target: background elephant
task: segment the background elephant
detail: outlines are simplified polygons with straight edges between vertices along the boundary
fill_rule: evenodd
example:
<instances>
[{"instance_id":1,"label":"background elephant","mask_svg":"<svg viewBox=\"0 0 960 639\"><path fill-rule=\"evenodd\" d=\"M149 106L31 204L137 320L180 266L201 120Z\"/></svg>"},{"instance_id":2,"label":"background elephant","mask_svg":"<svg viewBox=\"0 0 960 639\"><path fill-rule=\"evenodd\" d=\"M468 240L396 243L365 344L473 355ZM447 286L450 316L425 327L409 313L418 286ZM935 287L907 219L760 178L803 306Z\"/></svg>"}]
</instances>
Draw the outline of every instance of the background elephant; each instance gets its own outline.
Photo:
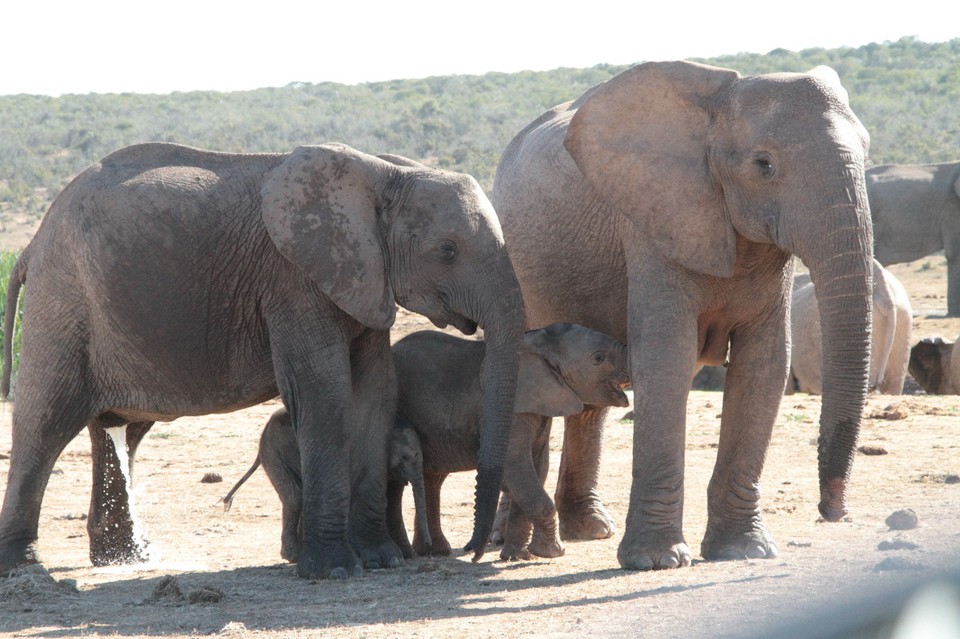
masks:
<instances>
[{"instance_id":1,"label":"background elephant","mask_svg":"<svg viewBox=\"0 0 960 639\"><path fill-rule=\"evenodd\" d=\"M948 268L947 289L947 316L960 316L960 161L934 164L912 165L883 165L872 167L866 171L867 189L874 227L875 258L884 265L913 261L941 250L945 252Z\"/></svg>"},{"instance_id":2,"label":"background elephant","mask_svg":"<svg viewBox=\"0 0 960 639\"><path fill-rule=\"evenodd\" d=\"M473 547L479 556L495 515L512 412L523 304L494 210L473 178L409 163L401 166L338 144L301 147L288 154L247 155L214 153L171 144L144 144L116 151L81 174L58 196L23 255L7 294L15 300L25 278L31 290L24 300L21 361L13 413L13 439L9 475L0 520L0 573L37 560L35 547L41 499L54 462L67 443L87 424L97 433L93 447L105 445L104 428L136 424L144 431L151 421L237 409L280 395L295 425L303 469L303 546L297 572L304 577L344 577L372 567L398 565L402 556L385 528L387 448L396 402L396 383L388 339L398 303L442 326L451 324L468 334L483 326L489 350L484 365L484 431ZM121 553L133 543L112 528L90 527L108 537L98 546L116 549L111 561L137 559ZM126 493L95 476L93 499L127 501ZM6 360L2 391L8 391L10 366ZM8 313L5 338L10 339L14 313Z\"/></svg>"},{"instance_id":3,"label":"background elephant","mask_svg":"<svg viewBox=\"0 0 960 639\"><path fill-rule=\"evenodd\" d=\"M289 413L286 408L280 408L269 418L261 436L257 458L247 472L240 478L223 499L225 510L229 510L237 491L261 464L280 499L282 508L281 556L288 561L297 562L301 548L302 478L300 463L301 455ZM396 494L398 488L401 496L405 484L409 482L412 487L416 506L417 520L423 530L427 530L422 452L418 434L409 426L398 423L390 435L387 478L388 482L388 495ZM407 542L406 547L400 546L405 557L413 557L412 550ZM388 500L388 521L392 520L390 510L395 505ZM431 541L428 534L423 541L428 548ZM398 540L391 529L391 537Z\"/></svg>"},{"instance_id":4,"label":"background elephant","mask_svg":"<svg viewBox=\"0 0 960 639\"><path fill-rule=\"evenodd\" d=\"M884 394L901 394L906 376L911 346L912 310L906 290L896 277L874 259L873 268L873 290L872 303L873 321L872 342L868 388ZM814 286L807 273L795 276L792 298L791 321L791 372L800 392L822 394L822 361L820 317Z\"/></svg>"},{"instance_id":5,"label":"background elephant","mask_svg":"<svg viewBox=\"0 0 960 639\"><path fill-rule=\"evenodd\" d=\"M921 339L911 350L909 364L909 373L927 394L960 394L960 358L952 358L955 342L946 341L939 337Z\"/></svg>"},{"instance_id":6,"label":"background elephant","mask_svg":"<svg viewBox=\"0 0 960 639\"><path fill-rule=\"evenodd\" d=\"M846 488L865 399L869 355L872 236L864 180L868 135L849 107L847 96L833 70L741 77L736 71L683 62L641 64L544 113L518 134L506 149L497 170L492 194L523 294L528 327L574 321L629 343L634 400L634 472L626 530L618 552L620 565L631 570L689 565L691 557L682 532L685 407L690 382L699 365L728 363L717 462L709 488L708 525L700 550L706 559L775 556L776 548L761 519L758 480L788 372L788 309L795 254L809 267L819 292L825 356L819 456L821 514L832 522L844 516ZM597 476L605 410L589 409L567 419L556 499L563 536L584 538L610 536L614 527L597 494Z\"/></svg>"},{"instance_id":7,"label":"background elephant","mask_svg":"<svg viewBox=\"0 0 960 639\"><path fill-rule=\"evenodd\" d=\"M564 553L557 531L555 506L543 487L549 466L549 441L552 417L579 413L586 407L626 406L628 401L621 387L628 383L626 346L610 337L578 325L557 324L524 333L520 356L515 411L503 481L511 500L504 532L501 558L557 557ZM486 348L483 342L465 340L435 331L419 331L400 340L393 346L399 383L398 419L406 420L418 432L423 449L428 531L415 525L413 547L417 553L447 554L451 550L440 524L440 490L449 473L476 469L480 437L482 379L480 374ZM407 540L402 520L389 524L392 530L404 531L400 542L402 548ZM399 507L387 509L399 516Z\"/></svg>"}]
</instances>

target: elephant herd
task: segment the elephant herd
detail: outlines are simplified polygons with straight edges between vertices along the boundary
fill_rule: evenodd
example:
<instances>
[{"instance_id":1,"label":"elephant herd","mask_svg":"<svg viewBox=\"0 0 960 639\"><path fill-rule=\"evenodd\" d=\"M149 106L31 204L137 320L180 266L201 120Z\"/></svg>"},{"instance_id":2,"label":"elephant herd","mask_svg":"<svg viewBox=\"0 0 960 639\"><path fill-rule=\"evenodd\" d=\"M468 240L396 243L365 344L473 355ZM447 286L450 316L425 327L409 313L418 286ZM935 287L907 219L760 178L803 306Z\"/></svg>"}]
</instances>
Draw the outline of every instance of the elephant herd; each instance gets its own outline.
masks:
<instances>
[{"instance_id":1,"label":"elephant herd","mask_svg":"<svg viewBox=\"0 0 960 639\"><path fill-rule=\"evenodd\" d=\"M282 553L304 578L345 578L370 569L396 566L411 554L450 551L439 522L441 484L449 472L477 469L473 536L462 546L479 561L492 538L503 542L502 558L560 555L563 539L603 539L617 533L597 486L604 424L609 407L626 405L622 387L631 381L634 399L633 475L625 528L617 554L621 568L642 570L687 566L693 555L682 530L686 404L692 378L702 365L725 365L727 370L716 465L708 490L708 518L699 553L705 560L774 557L778 549L761 516L759 479L791 362L791 306L806 287L793 285L795 256L809 269L804 338L821 345L815 363L795 355L794 377L823 393L818 460L821 516L840 520L868 387L895 384L905 363L889 349L878 355L870 328L889 316L893 343L901 336L900 291L885 281L881 264L944 248L950 268L950 313L960 312L960 232L960 218L940 206L926 236L910 221L911 247L882 249L880 242L904 238L894 222L909 206L897 179L950 187L955 205L957 171L944 166L866 171L869 138L832 69L750 76L687 61L641 64L544 113L516 135L502 154L489 199L473 178L394 155L372 156L339 143L303 146L285 154L226 154L158 142L116 150L80 174L56 198L10 277L4 328L3 395L10 391L11 334L23 285L21 359L13 408L13 440L0 521L0 574L40 560L36 548L41 501L55 461L66 445L86 427L92 442L94 476L88 525L92 563L138 562L144 551L133 534L128 498L106 430L124 426L130 459L154 422L243 408L279 396L284 404L262 433L258 457L284 504ZM427 331L390 344L397 304L468 335L483 329L482 343ZM550 424L554 416L566 419L555 499L544 492ZM398 509L404 481L414 484L417 515L411 544ZM893 194L871 224L874 183Z\"/></svg>"}]
</instances>

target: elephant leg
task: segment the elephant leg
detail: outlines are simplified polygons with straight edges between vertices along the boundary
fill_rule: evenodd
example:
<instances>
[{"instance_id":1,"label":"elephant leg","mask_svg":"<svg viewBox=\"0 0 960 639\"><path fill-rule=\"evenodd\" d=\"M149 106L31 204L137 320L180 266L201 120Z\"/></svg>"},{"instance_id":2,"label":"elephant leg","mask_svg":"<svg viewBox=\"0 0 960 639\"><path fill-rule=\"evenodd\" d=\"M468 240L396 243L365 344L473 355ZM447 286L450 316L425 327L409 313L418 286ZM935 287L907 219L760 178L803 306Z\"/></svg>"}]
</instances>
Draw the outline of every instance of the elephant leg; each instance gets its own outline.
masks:
<instances>
[{"instance_id":1,"label":"elephant leg","mask_svg":"<svg viewBox=\"0 0 960 639\"><path fill-rule=\"evenodd\" d=\"M707 559L733 559L775 557L777 549L761 518L759 499L759 479L779 407L782 389L787 372L787 355L784 332L773 318L763 326L739 331L731 335L731 352L721 418L721 428L717 459L708 490L708 523L701 547L701 555Z\"/></svg>"},{"instance_id":2,"label":"elephant leg","mask_svg":"<svg viewBox=\"0 0 960 639\"><path fill-rule=\"evenodd\" d=\"M944 248L947 259L947 317L960 317L960 246L953 246L952 243Z\"/></svg>"},{"instance_id":3,"label":"elephant leg","mask_svg":"<svg viewBox=\"0 0 960 639\"><path fill-rule=\"evenodd\" d=\"M353 363L353 392L354 403L347 434L351 460L351 482L349 540L365 569L373 569L397 567L403 563L402 552L392 540L387 527L387 471L389 463L389 441L394 425L397 408L397 385L388 331L369 331L354 343L351 359Z\"/></svg>"},{"instance_id":4,"label":"elephant leg","mask_svg":"<svg viewBox=\"0 0 960 639\"><path fill-rule=\"evenodd\" d=\"M89 539L89 554L92 565L99 566L142 562L147 560L146 543L137 529L130 496L136 450L154 422L138 422L116 426L106 419L97 419L88 426L88 432L91 442L92 468L93 473L91 495L87 524ZM126 469L116 449L117 444L125 444ZM125 429L125 437L113 439L108 429Z\"/></svg>"},{"instance_id":5,"label":"elephant leg","mask_svg":"<svg viewBox=\"0 0 960 639\"><path fill-rule=\"evenodd\" d=\"M495 545L500 545L504 543L504 537L507 525L511 501L510 494L506 491L502 491L497 511L495 517L493 529L491 533L490 542Z\"/></svg>"},{"instance_id":6,"label":"elephant leg","mask_svg":"<svg viewBox=\"0 0 960 639\"><path fill-rule=\"evenodd\" d=\"M88 393L79 392L77 380L63 380L63 388L73 388L78 391L69 397L57 397L54 392L37 392L38 385L42 390L58 387L38 384L31 377L37 369L25 360L18 379L18 396L13 411L12 444L6 485L0 517L0 576L20 566L39 563L36 545L42 499L51 473L57 458L70 441L84 428L91 418L88 406ZM64 366L56 370L72 370Z\"/></svg>"},{"instance_id":7,"label":"elephant leg","mask_svg":"<svg viewBox=\"0 0 960 639\"><path fill-rule=\"evenodd\" d=\"M510 509L501 557L505 559L527 559L532 554L544 557L557 557L563 555L564 550L557 533L557 516L555 506L543 487L549 467L549 439L552 418L529 414L516 414L515 418L514 431L509 448L510 452L505 472L505 482L510 495ZM535 532L531 541L531 529Z\"/></svg>"},{"instance_id":8,"label":"elephant leg","mask_svg":"<svg viewBox=\"0 0 960 639\"><path fill-rule=\"evenodd\" d=\"M691 553L683 537L682 524L684 496L684 453L686 426L686 402L698 355L698 335L695 309L682 307L673 290L642 298L632 290L637 281L632 278L629 315L631 372L634 390L633 476L625 534L618 548L618 561L624 569L639 570L673 568L691 564ZM661 308L660 300L670 300L668 308ZM683 283L676 283L675 290L682 290ZM667 312L670 319L663 322Z\"/></svg>"},{"instance_id":9,"label":"elephant leg","mask_svg":"<svg viewBox=\"0 0 960 639\"><path fill-rule=\"evenodd\" d=\"M440 521L440 493L442 485L447 475L443 474L429 474L425 472L424 477L425 497L429 535L432 542L431 546L425 543L425 536L420 528L419 521L415 522L413 546L418 555L450 555L451 547L443 533Z\"/></svg>"},{"instance_id":10,"label":"elephant leg","mask_svg":"<svg viewBox=\"0 0 960 639\"><path fill-rule=\"evenodd\" d=\"M565 421L564 438L555 497L556 506L559 516L561 538L567 540L587 540L608 538L616 534L616 525L603 504L598 493L599 469L605 421L609 408L590 408L577 415L567 417Z\"/></svg>"},{"instance_id":11,"label":"elephant leg","mask_svg":"<svg viewBox=\"0 0 960 639\"><path fill-rule=\"evenodd\" d=\"M413 558L415 554L409 540L403 519L402 504L402 498L405 486L403 481L388 481L387 490L387 525L390 536L400 549L405 558Z\"/></svg>"}]
</instances>

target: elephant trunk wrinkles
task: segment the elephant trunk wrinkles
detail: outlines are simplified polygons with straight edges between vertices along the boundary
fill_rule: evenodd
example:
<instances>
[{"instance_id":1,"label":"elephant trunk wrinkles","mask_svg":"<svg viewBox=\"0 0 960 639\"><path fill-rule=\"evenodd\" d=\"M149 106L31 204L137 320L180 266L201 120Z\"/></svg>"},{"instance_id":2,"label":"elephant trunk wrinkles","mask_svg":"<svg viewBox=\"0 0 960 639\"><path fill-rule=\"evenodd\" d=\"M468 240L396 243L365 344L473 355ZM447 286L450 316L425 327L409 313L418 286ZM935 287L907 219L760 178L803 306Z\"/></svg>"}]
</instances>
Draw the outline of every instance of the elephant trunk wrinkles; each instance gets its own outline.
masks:
<instances>
[{"instance_id":1,"label":"elephant trunk wrinkles","mask_svg":"<svg viewBox=\"0 0 960 639\"><path fill-rule=\"evenodd\" d=\"M474 562L482 557L491 532L498 504L510 427L513 419L519 355L524 323L523 305L518 283L508 262L508 269L498 271L509 275L496 278L481 278L490 286L486 297L487 303L479 319L485 338L485 353L481 377L483 391L479 454L478 458L474 529L472 538L464 550L474 550Z\"/></svg>"},{"instance_id":2,"label":"elephant trunk wrinkles","mask_svg":"<svg viewBox=\"0 0 960 639\"><path fill-rule=\"evenodd\" d=\"M816 292L821 317L823 364L823 394L818 445L818 464L821 496L819 510L827 521L837 521L847 514L846 491L864 408L869 375L872 320L872 238L862 174L858 178L854 172L854 182L858 188L849 189L850 182L845 183L843 204L832 208L831 217L836 222L818 232L822 239L816 250L800 256L809 267Z\"/></svg>"}]
</instances>

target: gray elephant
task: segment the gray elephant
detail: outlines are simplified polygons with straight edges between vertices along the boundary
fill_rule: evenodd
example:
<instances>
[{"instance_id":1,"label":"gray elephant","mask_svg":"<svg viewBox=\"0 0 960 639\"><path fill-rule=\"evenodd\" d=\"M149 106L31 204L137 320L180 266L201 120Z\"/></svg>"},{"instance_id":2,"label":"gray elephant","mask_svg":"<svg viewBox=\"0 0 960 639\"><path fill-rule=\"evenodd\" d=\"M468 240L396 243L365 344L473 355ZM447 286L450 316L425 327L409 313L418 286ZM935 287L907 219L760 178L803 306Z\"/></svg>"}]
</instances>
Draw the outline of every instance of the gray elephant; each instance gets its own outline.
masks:
<instances>
[{"instance_id":1,"label":"gray elephant","mask_svg":"<svg viewBox=\"0 0 960 639\"><path fill-rule=\"evenodd\" d=\"M960 358L953 358L954 343L939 337L929 337L918 342L911 350L908 371L926 393L943 395L952 394L960 394Z\"/></svg>"},{"instance_id":2,"label":"gray elephant","mask_svg":"<svg viewBox=\"0 0 960 639\"><path fill-rule=\"evenodd\" d=\"M873 326L868 388L884 394L902 394L910 357L912 322L912 309L907 291L896 277L874 259L873 268L873 291L872 302ZM791 374L800 392L822 394L822 347L820 317L814 286L807 273L795 276L792 297L791 320Z\"/></svg>"},{"instance_id":3,"label":"gray elephant","mask_svg":"<svg viewBox=\"0 0 960 639\"><path fill-rule=\"evenodd\" d=\"M515 412L503 482L510 498L501 554L502 559L525 559L531 556L556 557L564 554L557 530L555 505L542 486L549 468L549 440L552 417L579 413L586 407L628 406L622 387L629 383L626 346L606 335L574 324L556 324L524 333L520 357ZM415 525L413 547L417 553L447 554L451 550L440 525L440 490L448 474L478 468L477 452L481 438L481 368L485 355L485 344L431 331L411 334L393 345L399 382L398 414L416 430L422 442L428 529ZM402 549L407 541L402 520L394 521L389 528L404 533L398 541ZM399 508L387 509L399 516Z\"/></svg>"},{"instance_id":4,"label":"gray elephant","mask_svg":"<svg viewBox=\"0 0 960 639\"><path fill-rule=\"evenodd\" d=\"M872 167L866 171L867 189L874 229L875 257L883 265L914 261L943 249L947 260L947 316L960 316L960 161L934 164L910 165L881 165Z\"/></svg>"},{"instance_id":5,"label":"gray elephant","mask_svg":"<svg viewBox=\"0 0 960 639\"><path fill-rule=\"evenodd\" d=\"M281 500L282 513L281 556L288 561L297 562L300 553L302 529L302 477L300 465L301 455L289 413L285 407L274 412L265 426L261 436L257 458L245 474L240 478L223 499L225 510L230 510L236 493L262 463L265 472ZM410 483L414 494L418 526L427 531L422 450L419 437L413 427L398 423L390 435L387 477L388 494L395 494L398 488L401 495L405 484ZM388 500L387 522L392 520L391 508L401 506ZM414 556L408 542L401 550L406 558ZM423 542L429 548L431 541L428 535ZM391 538L397 539L391 529Z\"/></svg>"},{"instance_id":6,"label":"gray elephant","mask_svg":"<svg viewBox=\"0 0 960 639\"><path fill-rule=\"evenodd\" d=\"M483 327L489 350L484 365L484 422L474 533L468 546L480 557L495 516L512 413L523 318L519 289L493 208L473 178L412 163L392 163L339 144L301 147L288 154L223 154L169 144L143 144L116 151L79 175L57 198L22 256L7 293L14 301L27 278L31 292L24 300L21 359L13 417L13 438L9 475L0 518L0 573L39 560L35 550L41 501L53 464L65 445L87 424L93 436L94 458L106 457L104 429L133 424L141 438L152 421L238 409L280 395L295 425L303 468L303 546L296 571L303 577L345 577L369 568L398 565L403 557L385 529L387 448L396 404L396 382L388 337L398 304L469 334ZM113 550L93 562L137 560L128 526L90 526L106 537L90 547ZM124 487L94 477L92 502L128 504ZM9 359L4 361L3 392L9 391ZM4 339L9 340L15 313L8 313ZM123 508L105 514L121 517L129 513Z\"/></svg>"},{"instance_id":7,"label":"gray elephant","mask_svg":"<svg viewBox=\"0 0 960 639\"><path fill-rule=\"evenodd\" d=\"M832 69L742 77L735 71L686 62L658 62L639 65L536 118L507 146L497 170L492 194L522 289L528 326L574 321L628 343L634 392L634 469L626 530L618 551L620 566L633 570L689 565L692 557L682 530L686 398L698 366L727 364L718 458L708 493L708 522L700 553L709 559L775 556L777 549L760 516L759 476L788 374L788 312L795 254L809 267L818 290L824 338L824 392L819 444L820 512L832 522L846 514L846 490L865 398L870 344L872 235L863 174L869 136L849 107L847 94ZM596 492L605 410L592 408L567 419L556 496L562 537L592 538L613 535L613 524Z\"/></svg>"}]
</instances>

